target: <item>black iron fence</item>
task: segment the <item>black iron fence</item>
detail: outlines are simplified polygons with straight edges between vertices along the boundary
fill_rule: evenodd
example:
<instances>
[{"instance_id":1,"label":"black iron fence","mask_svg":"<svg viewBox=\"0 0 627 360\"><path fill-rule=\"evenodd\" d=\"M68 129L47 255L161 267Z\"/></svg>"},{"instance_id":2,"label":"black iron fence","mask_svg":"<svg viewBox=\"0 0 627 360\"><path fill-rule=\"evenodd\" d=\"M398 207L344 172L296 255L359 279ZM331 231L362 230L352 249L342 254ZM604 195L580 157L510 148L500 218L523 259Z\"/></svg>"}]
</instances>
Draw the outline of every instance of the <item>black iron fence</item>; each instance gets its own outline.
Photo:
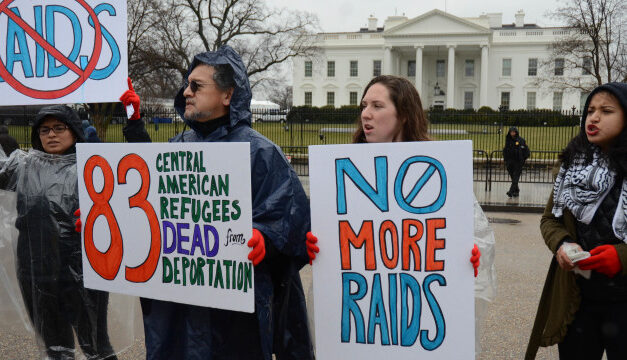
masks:
<instances>
[{"instance_id":1,"label":"black iron fence","mask_svg":"<svg viewBox=\"0 0 627 360\"><path fill-rule=\"evenodd\" d=\"M510 182L502 158L502 149L505 143L505 136L511 126L516 126L531 149L531 156L527 161L520 181L532 183L552 183L554 167L559 153L578 132L580 115L572 111L565 112L543 111L532 112L524 111L514 111L482 113L457 111L431 111L427 113L430 123L430 135L435 140L472 140L474 153L474 181L485 182L486 191L490 189L492 182ZM334 109L305 108L301 107L288 112L283 110L254 110L252 118L254 128L282 148L300 176L308 176L308 145L351 143L358 115L358 108ZM147 129L154 142L164 142L183 130L185 124L175 110L146 110L142 114ZM23 148L30 147L31 126L38 108L22 107L17 111L7 112L0 108L0 124L8 125L9 133L16 138ZM106 130L98 128L100 137L109 142L123 142L122 128L126 122L126 113L114 113Z\"/></svg>"}]
</instances>

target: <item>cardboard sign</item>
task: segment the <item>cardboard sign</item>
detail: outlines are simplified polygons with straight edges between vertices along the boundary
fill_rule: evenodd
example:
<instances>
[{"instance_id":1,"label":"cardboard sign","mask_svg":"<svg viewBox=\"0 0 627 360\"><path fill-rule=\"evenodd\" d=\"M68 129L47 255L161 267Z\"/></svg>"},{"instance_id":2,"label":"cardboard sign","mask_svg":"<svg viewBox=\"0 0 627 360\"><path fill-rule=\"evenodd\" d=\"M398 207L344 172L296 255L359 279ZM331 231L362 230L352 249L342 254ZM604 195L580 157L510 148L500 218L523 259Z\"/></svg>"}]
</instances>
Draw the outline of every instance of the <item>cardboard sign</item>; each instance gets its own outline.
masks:
<instances>
[{"instance_id":1,"label":"cardboard sign","mask_svg":"<svg viewBox=\"0 0 627 360\"><path fill-rule=\"evenodd\" d=\"M474 359L474 286L473 269L469 259L473 244L472 149L470 140L444 142L418 142L317 146L310 146L310 182L312 221L312 232L319 238L320 252L313 264L316 354L318 359Z\"/></svg>"},{"instance_id":2,"label":"cardboard sign","mask_svg":"<svg viewBox=\"0 0 627 360\"><path fill-rule=\"evenodd\" d=\"M156 299L216 308L248 312L254 312L254 272L252 263L246 258L249 252L246 242L252 235L252 217L249 143L88 144L78 143L77 157L83 245L83 270L85 287Z\"/></svg>"},{"instance_id":3,"label":"cardboard sign","mask_svg":"<svg viewBox=\"0 0 627 360\"><path fill-rule=\"evenodd\" d=\"M102 102L117 102L120 96L127 88L127 14L126 1L116 0L106 2L86 0L2 0L0 4L0 91L0 106L15 105Z\"/></svg>"}]
</instances>

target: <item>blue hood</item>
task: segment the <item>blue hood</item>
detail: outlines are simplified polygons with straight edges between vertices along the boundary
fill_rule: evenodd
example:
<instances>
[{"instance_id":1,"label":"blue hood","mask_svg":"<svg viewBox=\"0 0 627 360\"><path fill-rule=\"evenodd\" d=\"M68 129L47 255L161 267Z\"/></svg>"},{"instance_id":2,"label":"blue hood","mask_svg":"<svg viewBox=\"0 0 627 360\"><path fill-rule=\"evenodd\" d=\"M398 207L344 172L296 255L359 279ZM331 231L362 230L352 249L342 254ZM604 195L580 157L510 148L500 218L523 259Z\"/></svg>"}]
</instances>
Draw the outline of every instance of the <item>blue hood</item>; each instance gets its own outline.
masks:
<instances>
[{"instance_id":1,"label":"blue hood","mask_svg":"<svg viewBox=\"0 0 627 360\"><path fill-rule=\"evenodd\" d=\"M252 92L250 86L246 69L240 56L229 46L226 45L214 52L207 52L201 53L195 56L187 72L186 79L196 66L202 63L209 65L230 65L234 72L234 80L236 85L234 91L230 104L230 127L234 127L238 122L245 122L251 126L251 118L250 105L252 97ZM185 88L182 87L175 97L174 106L187 125L190 126L190 121L184 117L185 107L185 98L183 95Z\"/></svg>"}]
</instances>

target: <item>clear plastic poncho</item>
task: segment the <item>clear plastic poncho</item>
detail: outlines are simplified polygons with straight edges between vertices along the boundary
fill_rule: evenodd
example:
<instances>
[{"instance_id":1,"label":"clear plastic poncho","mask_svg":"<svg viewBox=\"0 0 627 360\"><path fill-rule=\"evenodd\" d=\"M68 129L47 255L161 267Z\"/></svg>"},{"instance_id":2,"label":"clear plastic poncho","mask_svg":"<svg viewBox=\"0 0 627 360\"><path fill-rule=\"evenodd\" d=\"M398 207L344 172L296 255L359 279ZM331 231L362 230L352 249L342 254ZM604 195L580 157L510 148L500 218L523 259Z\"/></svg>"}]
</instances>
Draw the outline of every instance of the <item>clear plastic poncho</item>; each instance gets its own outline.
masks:
<instances>
[{"instance_id":1,"label":"clear plastic poncho","mask_svg":"<svg viewBox=\"0 0 627 360\"><path fill-rule=\"evenodd\" d=\"M28 334L36 340L40 358L65 359L81 358L98 359L121 352L133 344L135 338L139 309L135 298L89 289L83 287L81 237L74 229L76 218L73 214L78 208L78 189L75 154L55 155L36 150L25 152L19 150L12 153L9 158L0 157L0 313L3 319L0 326L10 334ZM21 343L19 348L28 348L28 344Z\"/></svg>"}]
</instances>

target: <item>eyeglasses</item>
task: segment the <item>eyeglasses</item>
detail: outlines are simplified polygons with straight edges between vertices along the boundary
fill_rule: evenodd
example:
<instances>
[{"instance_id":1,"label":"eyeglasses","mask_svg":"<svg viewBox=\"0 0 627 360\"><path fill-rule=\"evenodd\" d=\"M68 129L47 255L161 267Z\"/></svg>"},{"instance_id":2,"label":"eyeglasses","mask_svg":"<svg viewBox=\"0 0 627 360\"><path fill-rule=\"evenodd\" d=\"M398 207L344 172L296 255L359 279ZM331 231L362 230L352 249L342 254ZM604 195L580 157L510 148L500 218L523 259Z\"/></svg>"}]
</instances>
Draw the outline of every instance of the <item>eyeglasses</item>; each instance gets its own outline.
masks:
<instances>
[{"instance_id":1,"label":"eyeglasses","mask_svg":"<svg viewBox=\"0 0 627 360\"><path fill-rule=\"evenodd\" d=\"M210 85L218 86L214 83L205 83L207 84L200 83L195 80L189 81L185 80L183 84L183 89L186 89L188 86L192 92L193 93L197 92L199 88L201 88L205 86L212 86Z\"/></svg>"},{"instance_id":2,"label":"eyeglasses","mask_svg":"<svg viewBox=\"0 0 627 360\"><path fill-rule=\"evenodd\" d=\"M68 125L56 125L51 128L49 127L40 127L38 130L39 135L43 136L48 135L51 130L56 134L60 134L64 132L68 129Z\"/></svg>"}]
</instances>

